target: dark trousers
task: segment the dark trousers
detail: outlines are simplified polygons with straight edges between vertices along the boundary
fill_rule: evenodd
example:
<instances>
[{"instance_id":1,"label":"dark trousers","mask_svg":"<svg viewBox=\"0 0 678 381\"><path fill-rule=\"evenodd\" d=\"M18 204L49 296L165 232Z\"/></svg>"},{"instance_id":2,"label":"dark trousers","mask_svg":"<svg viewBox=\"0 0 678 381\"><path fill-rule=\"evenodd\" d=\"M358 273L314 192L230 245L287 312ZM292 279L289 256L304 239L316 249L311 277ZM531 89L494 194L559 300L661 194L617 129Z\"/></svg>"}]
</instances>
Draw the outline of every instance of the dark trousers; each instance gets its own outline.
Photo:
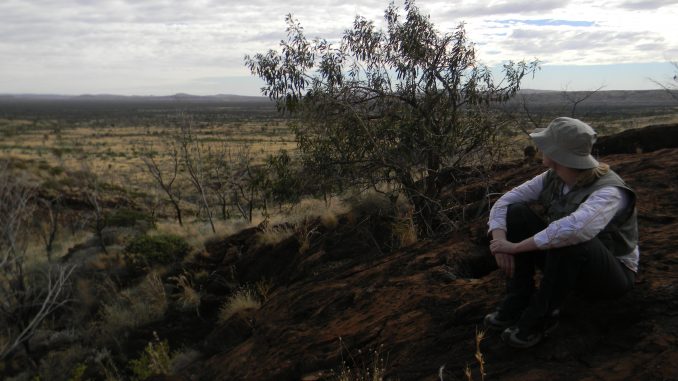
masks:
<instances>
[{"instance_id":1,"label":"dark trousers","mask_svg":"<svg viewBox=\"0 0 678 381\"><path fill-rule=\"evenodd\" d=\"M517 315L524 310L518 328L526 329L555 310L560 308L565 298L573 292L582 297L595 299L614 298L622 295L631 289L635 281L635 274L618 260L601 242L597 237L589 241L575 245L550 250L521 253L515 256L514 276L507 279L507 295L500 307L505 313ZM512 242L519 242L532 236L546 227L546 223L533 212L527 205L520 203L509 206L507 213L507 239ZM535 286L535 272L537 268L542 269L542 276L538 290Z\"/></svg>"}]
</instances>

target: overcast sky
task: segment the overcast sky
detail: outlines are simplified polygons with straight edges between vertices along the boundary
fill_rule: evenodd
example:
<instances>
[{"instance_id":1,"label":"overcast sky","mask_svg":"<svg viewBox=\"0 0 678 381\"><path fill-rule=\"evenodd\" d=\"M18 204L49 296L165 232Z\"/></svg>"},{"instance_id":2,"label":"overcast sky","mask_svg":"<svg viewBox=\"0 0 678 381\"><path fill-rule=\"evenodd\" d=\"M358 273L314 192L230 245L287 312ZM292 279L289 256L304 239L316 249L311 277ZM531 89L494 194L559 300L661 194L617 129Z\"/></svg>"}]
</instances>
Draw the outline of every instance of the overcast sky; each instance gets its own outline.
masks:
<instances>
[{"instance_id":1,"label":"overcast sky","mask_svg":"<svg viewBox=\"0 0 678 381\"><path fill-rule=\"evenodd\" d=\"M382 23L387 0L84 0L0 0L0 93L17 93L162 95L178 93L258 95L262 82L250 75L243 63L243 56L276 48L285 35L284 15L291 12L302 24L308 37L338 38L344 29L349 28L357 14ZM606 90L657 88L650 79L667 82L675 73L668 61L678 61L678 0L514 0L494 1L472 0L418 0L417 4L423 13L428 13L440 32L451 32L459 22L464 21L471 41L476 42L480 60L491 66L506 60L539 59L544 64L535 79L524 82L523 88L562 90L592 90L604 85Z\"/></svg>"}]
</instances>

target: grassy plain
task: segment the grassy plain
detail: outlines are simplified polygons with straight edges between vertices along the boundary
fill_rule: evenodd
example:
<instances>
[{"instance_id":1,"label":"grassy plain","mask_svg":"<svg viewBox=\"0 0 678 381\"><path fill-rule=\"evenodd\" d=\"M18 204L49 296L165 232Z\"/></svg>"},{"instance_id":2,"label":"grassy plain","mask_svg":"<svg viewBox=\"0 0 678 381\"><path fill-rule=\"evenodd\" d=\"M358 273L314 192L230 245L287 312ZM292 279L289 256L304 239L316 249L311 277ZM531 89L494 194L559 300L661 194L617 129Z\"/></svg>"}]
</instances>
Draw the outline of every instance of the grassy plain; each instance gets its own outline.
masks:
<instances>
[{"instance_id":1,"label":"grassy plain","mask_svg":"<svg viewBox=\"0 0 678 381\"><path fill-rule=\"evenodd\" d=\"M32 171L40 173L40 178L69 183L73 173L91 172L102 182L146 201L163 197L143 162L141 153L150 152L164 169L171 168L171 144L179 133L181 127L190 124L195 138L203 151L211 150L229 153L234 157L246 152L254 165L263 163L268 157L284 149L294 156L297 146L288 119L278 113L274 104L265 98L253 97L197 97L178 95L170 97L120 97L112 96L68 97L0 97L0 158L16 158L33 167ZM602 135L653 124L678 123L678 109L674 100L661 91L630 92L600 91L576 106L576 116L587 121ZM530 143L528 136L519 130L529 131L537 125L544 127L554 116L571 115L573 104L560 92L535 93L527 92L509 102L504 110L515 122L507 131L507 159L521 158L523 148ZM185 196L191 192L189 181L185 177L181 181ZM531 110L532 120L528 121L523 114L523 103ZM572 93L569 99L576 99L584 95ZM195 209L195 197L187 207Z\"/></svg>"},{"instance_id":2,"label":"grassy plain","mask_svg":"<svg viewBox=\"0 0 678 381\"><path fill-rule=\"evenodd\" d=\"M152 98L136 97L83 97L48 99L0 98L0 157L14 157L29 160L72 171L82 170L84 165L95 174L106 175L108 182L122 185L147 184L145 172L140 156L141 150L150 149L158 153L158 159L163 159L163 152L181 124L191 122L196 139L207 147L227 147L234 152L247 147L254 161L260 163L269 155L285 149L292 153L297 147L286 119L277 113L273 104L264 98L246 98L224 99L209 97L176 96ZM653 124L678 122L678 107L660 91L642 92L603 92L597 93L578 106L576 116L588 122L602 135ZM522 99L528 103L541 124L546 124L551 117L570 114L572 105L558 92L535 94L528 94ZM516 113L520 102L517 98L508 108L509 112ZM523 128L532 129L527 123Z\"/></svg>"},{"instance_id":3,"label":"grassy plain","mask_svg":"<svg viewBox=\"0 0 678 381\"><path fill-rule=\"evenodd\" d=\"M43 167L58 168L51 170L72 172L86 169L104 178L111 185L130 187L133 192L148 188L150 179L141 159L141 151L152 150L160 162L168 160L169 143L178 132L178 123L191 123L195 139L206 149L224 148L233 152L247 149L255 163L261 163L269 155L277 153L281 148L293 152L296 148L293 135L286 121L275 114L273 105L264 100L251 105L231 106L227 112L248 114L248 110L254 116L216 119L209 118L214 108L224 108L209 104L188 109L177 108L172 104L163 105L164 111L151 119L144 108L130 110L130 115L119 116L106 109L93 111L86 108L79 114L66 111L61 116L57 110L48 115L32 114L30 109L22 115L14 109L12 116L0 116L0 157L11 157L40 163ZM74 109L79 104L70 104ZM0 115L4 105L0 105Z\"/></svg>"}]
</instances>

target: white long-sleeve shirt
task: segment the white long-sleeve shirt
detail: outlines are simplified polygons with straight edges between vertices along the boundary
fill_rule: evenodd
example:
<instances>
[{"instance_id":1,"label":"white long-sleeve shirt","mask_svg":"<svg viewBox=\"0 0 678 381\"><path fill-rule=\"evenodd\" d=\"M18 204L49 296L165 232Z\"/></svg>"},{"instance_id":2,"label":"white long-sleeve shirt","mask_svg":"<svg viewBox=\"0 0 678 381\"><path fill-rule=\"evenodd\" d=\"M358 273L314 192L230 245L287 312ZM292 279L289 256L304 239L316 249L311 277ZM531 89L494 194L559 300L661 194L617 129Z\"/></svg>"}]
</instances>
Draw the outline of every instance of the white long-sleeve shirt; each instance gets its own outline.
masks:
<instances>
[{"instance_id":1,"label":"white long-sleeve shirt","mask_svg":"<svg viewBox=\"0 0 678 381\"><path fill-rule=\"evenodd\" d=\"M552 222L543 230L534 235L534 241L538 248L543 250L573 245L587 241L598 235L617 214L622 212L630 201L627 193L614 186L600 188L594 192L571 214ZM498 229L506 231L506 213L509 205L520 202L528 202L537 200L542 190L547 171L505 193L495 204L490 211L488 226L490 231ZM632 252L626 255L615 257L634 272L638 272L639 250L637 245ZM570 189L566 184L561 192L564 196Z\"/></svg>"}]
</instances>

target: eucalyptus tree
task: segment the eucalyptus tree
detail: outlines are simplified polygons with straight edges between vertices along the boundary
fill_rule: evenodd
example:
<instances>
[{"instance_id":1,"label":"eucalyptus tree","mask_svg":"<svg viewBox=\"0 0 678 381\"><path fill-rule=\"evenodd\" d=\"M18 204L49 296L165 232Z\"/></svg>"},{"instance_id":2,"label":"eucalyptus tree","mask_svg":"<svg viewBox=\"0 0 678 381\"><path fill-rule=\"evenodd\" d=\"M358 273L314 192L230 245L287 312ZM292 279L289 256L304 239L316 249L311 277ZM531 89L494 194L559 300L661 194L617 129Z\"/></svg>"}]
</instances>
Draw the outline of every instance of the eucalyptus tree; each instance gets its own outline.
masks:
<instances>
[{"instance_id":1,"label":"eucalyptus tree","mask_svg":"<svg viewBox=\"0 0 678 381\"><path fill-rule=\"evenodd\" d=\"M298 21L287 14L287 39L280 42L280 49L245 57L245 63L251 72L264 80L263 94L276 101L279 111L290 114L294 119L301 160L309 174L317 177L316 184L325 191L337 189L347 184L382 189L404 194L413 206L419 227L428 234L436 230L444 214L439 199L442 185L439 176L446 167L458 167L478 164L491 148L500 123L498 114L491 111L493 105L507 100L519 90L521 80L538 68L538 62L508 61L503 64L499 81L487 66L478 61L475 46L469 39L463 22L450 33L440 33L427 15L422 14L413 1L405 1L403 11L391 3L384 12L384 28L378 28L375 22L358 16L340 40L308 39Z\"/></svg>"}]
</instances>

